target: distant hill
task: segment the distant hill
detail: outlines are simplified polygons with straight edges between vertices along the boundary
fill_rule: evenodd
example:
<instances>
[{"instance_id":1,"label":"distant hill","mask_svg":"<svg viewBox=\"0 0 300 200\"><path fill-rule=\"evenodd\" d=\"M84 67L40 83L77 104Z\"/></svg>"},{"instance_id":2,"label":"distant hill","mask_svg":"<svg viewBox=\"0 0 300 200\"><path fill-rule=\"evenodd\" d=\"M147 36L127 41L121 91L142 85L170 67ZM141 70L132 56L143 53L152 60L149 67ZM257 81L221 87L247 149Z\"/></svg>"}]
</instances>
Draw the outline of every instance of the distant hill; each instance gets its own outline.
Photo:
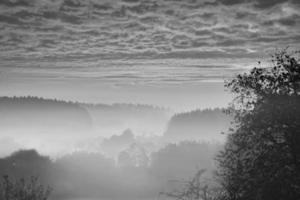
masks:
<instances>
[{"instance_id":1,"label":"distant hill","mask_svg":"<svg viewBox=\"0 0 300 200\"><path fill-rule=\"evenodd\" d=\"M118 134L129 128L131 129L134 134L162 134L164 130L167 123L171 116L171 111L167 109L160 107L150 105L136 104L113 104L109 105L105 104L81 104L89 113L93 120L94 128L99 132L107 135Z\"/></svg>"},{"instance_id":2,"label":"distant hill","mask_svg":"<svg viewBox=\"0 0 300 200\"><path fill-rule=\"evenodd\" d=\"M132 104L113 104L109 105L105 104L86 104L75 102L70 102L53 99L46 99L28 96L30 97L0 97L0 114L1 118L0 123L0 130L8 132L37 132L41 133L45 132L54 134L57 132L71 132L73 131L85 133L88 131L92 131L100 136L109 136L113 134L118 134L129 128L136 134L150 133L163 132L165 125L171 116L169 111L163 108L148 105Z\"/></svg>"},{"instance_id":3,"label":"distant hill","mask_svg":"<svg viewBox=\"0 0 300 200\"><path fill-rule=\"evenodd\" d=\"M18 148L35 148L46 154L56 155L80 149L99 150L102 138L109 138L114 135L120 135L129 128L132 130L132 134L138 134L140 135L154 133L162 133L167 123L171 116L169 110L149 105L121 104L114 104L110 105L102 104L86 104L75 102L70 102L53 99L46 99L28 96L29 97L0 97L0 156L7 155ZM106 142L113 146L113 142L107 142L103 141L103 148L109 149L112 147L107 147Z\"/></svg>"},{"instance_id":4,"label":"distant hill","mask_svg":"<svg viewBox=\"0 0 300 200\"><path fill-rule=\"evenodd\" d=\"M39 134L52 132L52 134L69 131L85 131L91 128L92 124L91 118L87 110L78 104L71 102L67 102L58 100L46 99L35 97L0 97L0 112L1 118L0 123L1 131L6 131L10 133L19 133L38 132Z\"/></svg>"},{"instance_id":5,"label":"distant hill","mask_svg":"<svg viewBox=\"0 0 300 200\"><path fill-rule=\"evenodd\" d=\"M167 128L164 134L164 138L168 141L175 142L183 140L212 140L210 139L217 140L222 140L223 136L219 133L225 132L229 129L231 120L232 122L232 117L225 114L222 109L206 109L204 110L197 110L189 112L176 114L172 117L168 124Z\"/></svg>"}]
</instances>

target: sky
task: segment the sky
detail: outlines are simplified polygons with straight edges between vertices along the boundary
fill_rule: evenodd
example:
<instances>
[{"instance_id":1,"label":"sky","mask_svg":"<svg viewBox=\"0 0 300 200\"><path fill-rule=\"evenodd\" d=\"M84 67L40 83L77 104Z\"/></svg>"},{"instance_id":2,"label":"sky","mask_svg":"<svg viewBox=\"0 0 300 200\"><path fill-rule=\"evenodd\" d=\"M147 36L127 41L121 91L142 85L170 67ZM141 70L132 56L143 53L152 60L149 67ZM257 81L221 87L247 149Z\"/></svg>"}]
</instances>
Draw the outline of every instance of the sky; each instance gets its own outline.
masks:
<instances>
[{"instance_id":1,"label":"sky","mask_svg":"<svg viewBox=\"0 0 300 200\"><path fill-rule=\"evenodd\" d=\"M154 104L171 108L178 111L209 107L225 107L232 98L228 92L224 91L223 82L238 73L244 72L261 61L268 63L270 54L276 50L290 46L290 49L299 49L300 45L300 18L299 9L300 5L299 0L148 0L0 0L0 96L24 96L28 95L96 103L113 103L117 102Z\"/></svg>"}]
</instances>

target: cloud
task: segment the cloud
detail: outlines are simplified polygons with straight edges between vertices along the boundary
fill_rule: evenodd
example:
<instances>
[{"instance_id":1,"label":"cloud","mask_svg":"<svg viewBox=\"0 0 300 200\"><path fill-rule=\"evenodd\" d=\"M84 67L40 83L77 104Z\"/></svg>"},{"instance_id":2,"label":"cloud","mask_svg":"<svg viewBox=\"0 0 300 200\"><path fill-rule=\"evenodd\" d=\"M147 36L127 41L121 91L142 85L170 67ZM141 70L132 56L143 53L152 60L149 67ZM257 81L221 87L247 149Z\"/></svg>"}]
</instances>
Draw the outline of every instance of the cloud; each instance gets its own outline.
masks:
<instances>
[{"instance_id":1,"label":"cloud","mask_svg":"<svg viewBox=\"0 0 300 200\"><path fill-rule=\"evenodd\" d=\"M230 6L239 4L243 4L247 3L252 5L256 8L263 9L265 9L276 6L278 4L283 3L289 1L287 0L249 0L220 0L220 1L222 4Z\"/></svg>"},{"instance_id":2,"label":"cloud","mask_svg":"<svg viewBox=\"0 0 300 200\"><path fill-rule=\"evenodd\" d=\"M20 37L19 43L14 46L7 40L2 45L9 46L11 50L15 49L18 54L25 57L35 55L30 49L35 49L36 56L72 55L76 49L91 55L95 52L99 54L113 54L118 55L125 52L134 55L145 55L149 52L173 52L175 55L178 50L188 57L190 51L201 52L205 48L222 48L227 45L231 47L242 45L253 48L248 38L255 33L268 38L268 31L265 26L288 26L297 32L298 19L293 16L286 16L276 19L269 17L276 14L277 10L262 11L258 8L266 8L284 3L286 8L292 8L294 4L285 0L269 1L257 1L227 0L220 1L223 6L212 1L167 1L145 0L141 1L135 0L96 1L70 0L36 1L19 0L15 1L6 0L1 2L0 10L3 11L0 17L0 22L7 30L1 34L4 39L6 34L27 35L27 39ZM253 7L238 9L234 6L248 3ZM3 52L1 56L7 56L12 54ZM186 55L181 49L189 50Z\"/></svg>"},{"instance_id":3,"label":"cloud","mask_svg":"<svg viewBox=\"0 0 300 200\"><path fill-rule=\"evenodd\" d=\"M297 25L300 21L300 15L293 14L295 15L292 15L285 17L269 20L268 20L263 23L264 25L273 27L277 25L282 26L293 27Z\"/></svg>"},{"instance_id":4,"label":"cloud","mask_svg":"<svg viewBox=\"0 0 300 200\"><path fill-rule=\"evenodd\" d=\"M56 65L64 66L64 70L73 70L71 66L83 65L87 59L91 66L95 66L99 60L130 59L229 59L254 59L257 55L260 59L270 47L282 47L291 44L299 48L299 13L299 2L291 0L279 0L271 1L255 0L251 1L241 0L189 0L185 1L171 0L160 1L156 0L104 0L100 1L70 0L33 1L27 0L2 0L0 4L0 25L1 29L0 36L0 58L10 66L24 65L29 66L51 66L55 60Z\"/></svg>"},{"instance_id":5,"label":"cloud","mask_svg":"<svg viewBox=\"0 0 300 200\"><path fill-rule=\"evenodd\" d=\"M34 1L26 0L3 0L0 2L0 6L1 4L6 6L8 7L23 6L25 7L34 5L34 2L36 1L32 0Z\"/></svg>"},{"instance_id":6,"label":"cloud","mask_svg":"<svg viewBox=\"0 0 300 200\"><path fill-rule=\"evenodd\" d=\"M269 8L277 5L278 4L283 3L288 1L286 0L256 0L254 4L254 6L258 8L263 9Z\"/></svg>"}]
</instances>

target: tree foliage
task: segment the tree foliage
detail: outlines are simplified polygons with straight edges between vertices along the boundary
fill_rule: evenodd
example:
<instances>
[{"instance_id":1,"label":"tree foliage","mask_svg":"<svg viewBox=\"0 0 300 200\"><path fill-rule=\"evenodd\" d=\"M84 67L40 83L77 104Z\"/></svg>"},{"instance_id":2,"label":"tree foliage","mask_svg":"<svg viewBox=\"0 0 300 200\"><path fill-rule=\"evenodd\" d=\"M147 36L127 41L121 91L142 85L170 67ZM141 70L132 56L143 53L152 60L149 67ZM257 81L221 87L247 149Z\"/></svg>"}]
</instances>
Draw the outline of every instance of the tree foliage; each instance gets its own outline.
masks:
<instances>
[{"instance_id":1,"label":"tree foliage","mask_svg":"<svg viewBox=\"0 0 300 200\"><path fill-rule=\"evenodd\" d=\"M281 200L291 200L300 199L300 92L300 75L299 52L289 53L285 50L280 52L275 53L272 60L274 66L266 68L254 68L248 73L239 75L226 85L232 92L236 94L236 98L230 110L235 116L235 127L229 135L224 149L217 157L219 168L218 174L222 185L225 191L222 199L235 200L272 200L276 199Z\"/></svg>"},{"instance_id":2,"label":"tree foliage","mask_svg":"<svg viewBox=\"0 0 300 200\"><path fill-rule=\"evenodd\" d=\"M205 173L205 170L198 170L192 179L191 179L187 181L175 181L182 184L182 187L178 189L174 190L170 192L161 192L160 194L164 195L173 199L180 200L218 200L220 195L219 194L221 190L217 187L213 185L203 178L203 174Z\"/></svg>"},{"instance_id":3,"label":"tree foliage","mask_svg":"<svg viewBox=\"0 0 300 200\"><path fill-rule=\"evenodd\" d=\"M31 177L29 181L27 181L23 178L15 182L10 180L8 176L3 176L2 184L0 186L0 199L7 200L47 200L51 192L51 188L49 187L45 187L42 185L38 183L38 179L35 177Z\"/></svg>"}]
</instances>

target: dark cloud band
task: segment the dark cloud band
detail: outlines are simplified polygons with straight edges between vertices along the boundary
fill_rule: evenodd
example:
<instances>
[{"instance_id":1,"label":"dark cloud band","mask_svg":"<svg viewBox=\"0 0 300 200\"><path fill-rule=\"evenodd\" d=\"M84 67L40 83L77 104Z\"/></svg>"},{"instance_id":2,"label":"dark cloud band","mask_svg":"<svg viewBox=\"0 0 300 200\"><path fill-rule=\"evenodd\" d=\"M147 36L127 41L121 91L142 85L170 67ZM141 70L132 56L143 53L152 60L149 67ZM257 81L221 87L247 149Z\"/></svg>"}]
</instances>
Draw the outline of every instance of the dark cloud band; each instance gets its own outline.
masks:
<instances>
[{"instance_id":1,"label":"dark cloud band","mask_svg":"<svg viewBox=\"0 0 300 200\"><path fill-rule=\"evenodd\" d=\"M261 54L269 46L277 47L288 41L286 45L299 43L298 37L300 16L298 12L299 2L292 0L255 0L251 1L241 0L189 0L185 1L173 0L115 0L111 1L81 0L1 0L0 5L0 25L2 29L0 33L0 54L1 58L34 56L39 57L56 57L78 55L84 56L89 55L107 55L111 58L116 58L124 55L132 58L143 57L156 58L170 57L179 58L189 57L214 58L218 56L222 58L233 58L232 52L240 52L239 56L247 58L250 54ZM243 53L239 50L243 48Z\"/></svg>"}]
</instances>

